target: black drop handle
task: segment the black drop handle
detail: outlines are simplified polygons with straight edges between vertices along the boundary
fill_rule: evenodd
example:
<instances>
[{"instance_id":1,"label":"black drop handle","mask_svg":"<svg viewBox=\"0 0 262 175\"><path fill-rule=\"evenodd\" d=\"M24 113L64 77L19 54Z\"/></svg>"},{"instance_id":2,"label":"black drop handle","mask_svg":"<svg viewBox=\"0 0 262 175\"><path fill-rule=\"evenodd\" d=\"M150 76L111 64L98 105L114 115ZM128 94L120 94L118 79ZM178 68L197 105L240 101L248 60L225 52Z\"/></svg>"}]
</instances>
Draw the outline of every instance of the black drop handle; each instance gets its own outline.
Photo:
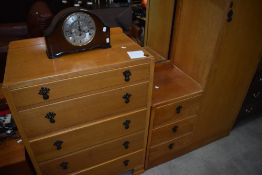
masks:
<instances>
[{"instance_id":1,"label":"black drop handle","mask_svg":"<svg viewBox=\"0 0 262 175\"><path fill-rule=\"evenodd\" d=\"M176 133L178 129L178 126L174 126L172 129L173 133Z\"/></svg>"},{"instance_id":2,"label":"black drop handle","mask_svg":"<svg viewBox=\"0 0 262 175\"><path fill-rule=\"evenodd\" d=\"M168 145L168 147L170 150L173 149L174 145L173 143L172 143Z\"/></svg>"},{"instance_id":3,"label":"black drop handle","mask_svg":"<svg viewBox=\"0 0 262 175\"><path fill-rule=\"evenodd\" d=\"M70 163L66 162L62 162L60 165L60 166L63 170L67 170L68 168L68 164Z\"/></svg>"},{"instance_id":4,"label":"black drop handle","mask_svg":"<svg viewBox=\"0 0 262 175\"><path fill-rule=\"evenodd\" d=\"M43 99L45 100L49 99L49 95L50 89L46 87L41 87L41 89L40 89L38 94L41 95L42 95Z\"/></svg>"},{"instance_id":5,"label":"black drop handle","mask_svg":"<svg viewBox=\"0 0 262 175\"><path fill-rule=\"evenodd\" d=\"M182 107L181 105L180 105L176 107L176 112L177 114L181 113Z\"/></svg>"},{"instance_id":6,"label":"black drop handle","mask_svg":"<svg viewBox=\"0 0 262 175\"><path fill-rule=\"evenodd\" d=\"M123 95L122 99L123 98L125 103L129 103L130 101L130 99L132 95L128 93L127 93L124 95Z\"/></svg>"},{"instance_id":7,"label":"black drop handle","mask_svg":"<svg viewBox=\"0 0 262 175\"><path fill-rule=\"evenodd\" d=\"M46 118L48 119L50 123L55 123L55 119L56 113L52 112L48 112L45 117Z\"/></svg>"},{"instance_id":8,"label":"black drop handle","mask_svg":"<svg viewBox=\"0 0 262 175\"><path fill-rule=\"evenodd\" d=\"M124 78L124 79L126 82L130 81L130 76L132 75L130 70L127 70L123 72Z\"/></svg>"},{"instance_id":9,"label":"black drop handle","mask_svg":"<svg viewBox=\"0 0 262 175\"><path fill-rule=\"evenodd\" d=\"M56 140L58 141L55 141L53 145L55 146L57 150L61 150L62 149L62 145L64 142L60 140Z\"/></svg>"},{"instance_id":10,"label":"black drop handle","mask_svg":"<svg viewBox=\"0 0 262 175\"><path fill-rule=\"evenodd\" d=\"M227 15L227 22L231 22L233 18L233 15L234 13L232 9L230 9Z\"/></svg>"},{"instance_id":11,"label":"black drop handle","mask_svg":"<svg viewBox=\"0 0 262 175\"><path fill-rule=\"evenodd\" d=\"M128 165L130 161L131 160L124 160L123 162L124 166L128 166Z\"/></svg>"},{"instance_id":12,"label":"black drop handle","mask_svg":"<svg viewBox=\"0 0 262 175\"><path fill-rule=\"evenodd\" d=\"M130 148L129 147L130 142L128 141L126 141L123 143L123 147L126 149Z\"/></svg>"},{"instance_id":13,"label":"black drop handle","mask_svg":"<svg viewBox=\"0 0 262 175\"><path fill-rule=\"evenodd\" d=\"M126 120L123 122L123 127L124 125L125 129L129 129L131 121L130 120Z\"/></svg>"}]
</instances>

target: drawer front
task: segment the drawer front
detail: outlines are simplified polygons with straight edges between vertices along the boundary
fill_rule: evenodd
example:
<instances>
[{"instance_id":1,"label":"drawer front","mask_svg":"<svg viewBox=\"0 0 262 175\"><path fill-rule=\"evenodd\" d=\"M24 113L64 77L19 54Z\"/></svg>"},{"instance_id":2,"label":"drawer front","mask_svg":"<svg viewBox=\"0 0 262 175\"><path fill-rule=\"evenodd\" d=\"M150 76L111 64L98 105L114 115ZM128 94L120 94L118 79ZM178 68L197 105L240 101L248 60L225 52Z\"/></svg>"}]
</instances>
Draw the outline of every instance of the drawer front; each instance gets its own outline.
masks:
<instances>
[{"instance_id":1,"label":"drawer front","mask_svg":"<svg viewBox=\"0 0 262 175\"><path fill-rule=\"evenodd\" d=\"M176 157L178 152L182 149L190 145L192 138L192 133L183 136L176 139L170 140L166 142L150 148L149 153L148 163L148 167L146 168L152 167L159 164L163 163Z\"/></svg>"},{"instance_id":2,"label":"drawer front","mask_svg":"<svg viewBox=\"0 0 262 175\"><path fill-rule=\"evenodd\" d=\"M79 172L73 173L73 175L117 175L121 173L123 173L133 169L139 166L139 167L143 166L144 162L144 151L139 151L134 153L133 153L119 158L114 160L100 165L89 169L84 170Z\"/></svg>"},{"instance_id":3,"label":"drawer front","mask_svg":"<svg viewBox=\"0 0 262 175\"><path fill-rule=\"evenodd\" d=\"M197 114L200 104L200 97L196 97L196 98L191 99L175 103L155 108L153 126L155 128L161 125L173 122L177 120L180 120L186 117Z\"/></svg>"},{"instance_id":4,"label":"drawer front","mask_svg":"<svg viewBox=\"0 0 262 175\"><path fill-rule=\"evenodd\" d=\"M115 141L110 142L84 150L53 160L41 163L40 164L40 168L43 174L48 174L46 175L53 174L58 175L71 173L77 171L91 167L96 165L124 155L130 153L143 149L144 139L144 132L140 132L135 134L134 134L124 138L119 139Z\"/></svg>"},{"instance_id":5,"label":"drawer front","mask_svg":"<svg viewBox=\"0 0 262 175\"><path fill-rule=\"evenodd\" d=\"M14 90L12 92L14 100L15 105L18 107L44 102L54 99L87 92L99 89L103 89L103 88L116 86L123 85L128 85L135 82L147 80L149 77L149 64L140 65L136 66L113 70L95 74L68 79L47 84L40 85Z\"/></svg>"},{"instance_id":6,"label":"drawer front","mask_svg":"<svg viewBox=\"0 0 262 175\"><path fill-rule=\"evenodd\" d=\"M196 118L197 117L192 117L170 124L166 125L162 127L155 129L152 130L151 146L159 144L162 142L164 142L175 138L191 132L193 131L194 125Z\"/></svg>"},{"instance_id":7,"label":"drawer front","mask_svg":"<svg viewBox=\"0 0 262 175\"><path fill-rule=\"evenodd\" d=\"M140 108L146 107L147 101L147 97L148 83L142 83L142 84L130 86L123 88L83 97L69 100L61 102L19 112L19 116L21 119L21 123L28 138L34 138L38 136L49 134L53 132L79 124L83 124L89 122L95 121L110 116L125 112L131 111ZM126 100L128 99L123 98L127 93L131 95L128 102Z\"/></svg>"},{"instance_id":8,"label":"drawer front","mask_svg":"<svg viewBox=\"0 0 262 175\"><path fill-rule=\"evenodd\" d=\"M144 130L146 123L146 110L141 110L134 113L127 114L110 119L101 122L75 129L72 129L66 132L45 138L37 140L30 141L30 144L35 156L37 161L42 161L47 160L70 153L98 144L130 134L135 132Z\"/></svg>"}]
</instances>

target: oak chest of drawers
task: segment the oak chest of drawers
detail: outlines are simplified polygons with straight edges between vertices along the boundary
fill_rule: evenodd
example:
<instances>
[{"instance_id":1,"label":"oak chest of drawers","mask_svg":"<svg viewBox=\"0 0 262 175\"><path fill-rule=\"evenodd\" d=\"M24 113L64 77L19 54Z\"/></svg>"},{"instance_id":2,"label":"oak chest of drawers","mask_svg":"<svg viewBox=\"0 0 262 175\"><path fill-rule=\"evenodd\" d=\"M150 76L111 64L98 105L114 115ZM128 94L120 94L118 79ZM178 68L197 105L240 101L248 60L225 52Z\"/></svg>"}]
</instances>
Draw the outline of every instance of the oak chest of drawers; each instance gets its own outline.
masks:
<instances>
[{"instance_id":1,"label":"oak chest of drawers","mask_svg":"<svg viewBox=\"0 0 262 175\"><path fill-rule=\"evenodd\" d=\"M155 64L154 85L152 97L152 103L150 123L146 161L146 167L147 169L175 158L187 152L193 138L195 125L196 125L199 110L201 102L202 90L200 86L187 75L176 67L168 63L161 64Z\"/></svg>"},{"instance_id":2,"label":"oak chest of drawers","mask_svg":"<svg viewBox=\"0 0 262 175\"><path fill-rule=\"evenodd\" d=\"M126 51L142 50L139 46L117 29L112 29L111 34L112 49L98 49L81 53L69 55L51 61L46 57L44 38L39 38L17 41L10 44L9 49L5 76L3 87L4 91L27 150L38 174L56 175L61 174L85 174L92 175L105 174L112 175L131 170L137 175L144 170L144 164L150 111L153 68L153 58L145 52L145 56L137 59L130 59Z\"/></svg>"}]
</instances>

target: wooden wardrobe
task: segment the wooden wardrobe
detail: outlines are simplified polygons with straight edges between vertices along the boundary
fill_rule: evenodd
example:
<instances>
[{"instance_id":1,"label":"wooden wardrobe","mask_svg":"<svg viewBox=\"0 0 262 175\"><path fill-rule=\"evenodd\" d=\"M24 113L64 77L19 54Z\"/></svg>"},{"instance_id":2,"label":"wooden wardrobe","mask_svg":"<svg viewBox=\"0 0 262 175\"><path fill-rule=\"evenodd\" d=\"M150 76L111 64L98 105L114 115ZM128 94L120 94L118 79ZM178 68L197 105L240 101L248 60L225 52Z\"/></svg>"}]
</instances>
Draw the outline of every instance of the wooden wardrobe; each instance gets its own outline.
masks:
<instances>
[{"instance_id":1,"label":"wooden wardrobe","mask_svg":"<svg viewBox=\"0 0 262 175\"><path fill-rule=\"evenodd\" d=\"M149 168L197 148L229 134L233 126L250 83L254 74L262 52L262 17L261 10L262 2L258 0L223 0L219 1L215 0L171 0L161 3L162 7L158 6L157 0L150 0L148 4L147 31L145 42L146 48L162 60L156 63L155 71L153 95L146 167ZM169 35L170 40L168 45L162 43L167 40ZM159 31L158 35L153 31Z\"/></svg>"}]
</instances>

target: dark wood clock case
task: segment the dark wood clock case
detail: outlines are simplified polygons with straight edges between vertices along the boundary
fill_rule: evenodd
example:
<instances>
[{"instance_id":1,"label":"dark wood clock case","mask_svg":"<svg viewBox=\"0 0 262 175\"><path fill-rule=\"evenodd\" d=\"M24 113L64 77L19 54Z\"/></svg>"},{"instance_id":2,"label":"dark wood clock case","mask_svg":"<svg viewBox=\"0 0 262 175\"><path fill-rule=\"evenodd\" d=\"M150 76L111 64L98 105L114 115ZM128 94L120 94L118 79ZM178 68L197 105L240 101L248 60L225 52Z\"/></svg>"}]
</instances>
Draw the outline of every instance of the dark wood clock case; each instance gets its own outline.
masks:
<instances>
[{"instance_id":1,"label":"dark wood clock case","mask_svg":"<svg viewBox=\"0 0 262 175\"><path fill-rule=\"evenodd\" d=\"M79 52L89 50L96 48L109 48L111 47L110 42L110 28L103 23L101 19L94 14L85 9L81 8L73 7L72 8L68 8L60 12L55 16L47 30L44 33L48 58L53 59L61 56L65 54L67 54ZM95 23L96 27L96 32L94 37L91 42L83 46L75 46L70 44L65 38L63 32L63 23L67 16L75 12L83 12L89 14L93 19ZM102 30L105 29L107 30Z\"/></svg>"}]
</instances>

